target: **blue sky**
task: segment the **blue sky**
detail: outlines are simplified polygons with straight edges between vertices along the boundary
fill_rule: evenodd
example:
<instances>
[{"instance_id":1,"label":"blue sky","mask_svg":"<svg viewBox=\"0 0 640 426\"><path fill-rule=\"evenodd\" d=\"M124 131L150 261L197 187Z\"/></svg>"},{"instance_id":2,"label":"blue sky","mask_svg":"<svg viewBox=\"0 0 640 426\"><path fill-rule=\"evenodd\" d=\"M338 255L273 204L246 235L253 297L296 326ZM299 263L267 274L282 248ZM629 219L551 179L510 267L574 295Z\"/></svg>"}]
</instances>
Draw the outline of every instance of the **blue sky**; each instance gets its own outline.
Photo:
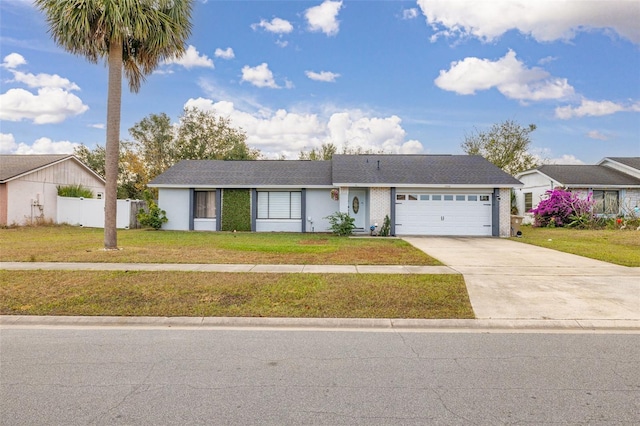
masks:
<instances>
[{"instance_id":1,"label":"blue sky","mask_svg":"<svg viewBox=\"0 0 640 426\"><path fill-rule=\"evenodd\" d=\"M607 156L640 156L640 2L634 0L584 1L511 0L479 1L446 0L390 1L194 1L193 29L185 56L160 65L135 95L123 86L121 140L131 139L127 129L151 113L167 113L176 123L185 105L211 109L245 131L250 145L261 150L265 157L296 159L299 152L331 143L395 153L460 154L464 136L508 119L538 126L532 137L532 152L548 163L592 164ZM105 142L107 71L104 63L92 64L57 47L49 37L44 17L27 1L3 0L0 4L0 153L26 154L71 152L78 143L92 148Z\"/></svg>"}]
</instances>

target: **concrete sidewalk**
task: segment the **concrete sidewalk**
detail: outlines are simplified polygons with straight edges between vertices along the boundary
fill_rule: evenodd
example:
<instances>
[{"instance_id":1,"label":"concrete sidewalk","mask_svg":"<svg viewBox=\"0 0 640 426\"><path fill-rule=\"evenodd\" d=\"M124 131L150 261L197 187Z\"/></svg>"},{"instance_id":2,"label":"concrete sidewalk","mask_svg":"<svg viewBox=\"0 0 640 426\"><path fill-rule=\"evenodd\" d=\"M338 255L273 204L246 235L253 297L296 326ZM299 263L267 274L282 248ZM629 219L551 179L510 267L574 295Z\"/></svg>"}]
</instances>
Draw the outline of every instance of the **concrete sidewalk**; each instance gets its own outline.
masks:
<instances>
[{"instance_id":1,"label":"concrete sidewalk","mask_svg":"<svg viewBox=\"0 0 640 426\"><path fill-rule=\"evenodd\" d=\"M486 319L622 320L640 320L640 269L621 266L510 240L494 238L460 238L417 237L403 239L464 275L470 300L477 318Z\"/></svg>"},{"instance_id":2,"label":"concrete sidewalk","mask_svg":"<svg viewBox=\"0 0 640 426\"><path fill-rule=\"evenodd\" d=\"M362 274L459 274L454 269L445 266L373 265L298 265L276 264L192 264L128 263L83 263L61 262L0 262L0 269L9 270L71 270L94 271L180 271L213 272L267 273L339 273Z\"/></svg>"}]
</instances>

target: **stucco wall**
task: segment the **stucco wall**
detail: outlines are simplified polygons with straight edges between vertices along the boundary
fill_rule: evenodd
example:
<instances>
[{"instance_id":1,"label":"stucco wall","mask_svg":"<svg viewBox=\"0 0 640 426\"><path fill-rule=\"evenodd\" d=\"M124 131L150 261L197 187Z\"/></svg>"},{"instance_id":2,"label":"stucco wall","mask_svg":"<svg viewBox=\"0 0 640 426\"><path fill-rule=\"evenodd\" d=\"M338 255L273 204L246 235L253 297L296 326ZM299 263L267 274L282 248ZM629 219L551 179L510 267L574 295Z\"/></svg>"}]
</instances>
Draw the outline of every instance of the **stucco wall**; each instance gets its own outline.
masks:
<instances>
[{"instance_id":1,"label":"stucco wall","mask_svg":"<svg viewBox=\"0 0 640 426\"><path fill-rule=\"evenodd\" d=\"M189 230L189 220L190 202L189 197L190 189L179 189L159 188L158 205L161 209L165 210L168 222L164 223L162 227L163 229L172 230Z\"/></svg>"},{"instance_id":2,"label":"stucco wall","mask_svg":"<svg viewBox=\"0 0 640 426\"><path fill-rule=\"evenodd\" d=\"M7 202L6 225L16 224L21 225L37 221L49 221L56 222L57 208L57 186L74 185L81 185L91 190L96 198L98 193L105 193L104 184L85 168L73 160L68 160L21 177L6 183L6 198Z\"/></svg>"},{"instance_id":3,"label":"stucco wall","mask_svg":"<svg viewBox=\"0 0 640 426\"><path fill-rule=\"evenodd\" d=\"M306 217L302 219L306 220L306 232L330 232L329 221L324 218L340 210L340 203L342 199L342 194L340 194L340 201L331 199L330 193L331 189L307 189L306 194L307 199L306 212ZM308 221L309 217L311 217L312 221Z\"/></svg>"}]
</instances>

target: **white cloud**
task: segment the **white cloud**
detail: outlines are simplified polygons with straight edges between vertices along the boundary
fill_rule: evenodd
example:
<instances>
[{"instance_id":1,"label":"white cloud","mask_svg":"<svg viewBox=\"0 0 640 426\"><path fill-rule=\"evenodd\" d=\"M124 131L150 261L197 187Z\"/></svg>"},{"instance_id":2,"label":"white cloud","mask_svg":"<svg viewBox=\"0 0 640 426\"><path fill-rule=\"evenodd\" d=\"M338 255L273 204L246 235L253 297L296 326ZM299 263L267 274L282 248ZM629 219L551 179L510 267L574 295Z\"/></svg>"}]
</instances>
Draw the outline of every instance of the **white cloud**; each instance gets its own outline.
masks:
<instances>
[{"instance_id":1,"label":"white cloud","mask_svg":"<svg viewBox=\"0 0 640 426\"><path fill-rule=\"evenodd\" d=\"M235 56L233 49L229 47L226 49L217 48L215 51L215 57L217 57L228 60L234 58Z\"/></svg>"},{"instance_id":2,"label":"white cloud","mask_svg":"<svg viewBox=\"0 0 640 426\"><path fill-rule=\"evenodd\" d=\"M276 39L275 44L282 48L286 47L289 43L288 41L284 40L277 40Z\"/></svg>"},{"instance_id":3,"label":"white cloud","mask_svg":"<svg viewBox=\"0 0 640 426\"><path fill-rule=\"evenodd\" d=\"M246 81L252 84L257 87L279 88L274 79L273 74L269 68L267 63L263 63L255 67L245 66L242 69L242 81Z\"/></svg>"},{"instance_id":4,"label":"white cloud","mask_svg":"<svg viewBox=\"0 0 640 426\"><path fill-rule=\"evenodd\" d=\"M336 1L326 0L320 5L309 8L305 12L305 18L307 19L309 30L315 32L322 32L329 36L335 36L339 31L339 21L337 20L337 16L342 6L342 1Z\"/></svg>"},{"instance_id":5,"label":"white cloud","mask_svg":"<svg viewBox=\"0 0 640 426\"><path fill-rule=\"evenodd\" d=\"M609 139L609 136L606 135L597 130L594 130L590 131L586 134L588 138L605 141Z\"/></svg>"},{"instance_id":6,"label":"white cloud","mask_svg":"<svg viewBox=\"0 0 640 426\"><path fill-rule=\"evenodd\" d=\"M189 45L186 51L181 56L166 60L162 63L169 65L170 64L175 64L180 65L188 69L196 67L214 68L214 64L212 60L203 54L201 55L193 45Z\"/></svg>"},{"instance_id":7,"label":"white cloud","mask_svg":"<svg viewBox=\"0 0 640 426\"><path fill-rule=\"evenodd\" d=\"M443 90L451 91L464 95L471 95L480 90L495 88L508 98L523 101L537 101L549 99L561 99L571 96L574 92L573 86L569 85L567 79L551 77L549 73L540 68L527 68L522 62L517 59L514 51L510 50L505 56L495 61L473 57L468 57L461 61L453 62L448 71L441 70L434 83Z\"/></svg>"},{"instance_id":8,"label":"white cloud","mask_svg":"<svg viewBox=\"0 0 640 426\"><path fill-rule=\"evenodd\" d=\"M407 9L403 10L403 19L408 20L413 19L417 17L419 13L417 8L409 8L411 9Z\"/></svg>"},{"instance_id":9,"label":"white cloud","mask_svg":"<svg viewBox=\"0 0 640 426\"><path fill-rule=\"evenodd\" d=\"M0 154L10 154L14 152L18 145L17 144L14 137L11 133L7 134L3 133L0 133Z\"/></svg>"},{"instance_id":10,"label":"white cloud","mask_svg":"<svg viewBox=\"0 0 640 426\"><path fill-rule=\"evenodd\" d=\"M293 31L293 25L288 21L277 17L269 21L262 19L259 23L255 23L250 26L255 32L258 28L262 28L267 31L278 34L287 34Z\"/></svg>"},{"instance_id":11,"label":"white cloud","mask_svg":"<svg viewBox=\"0 0 640 426\"><path fill-rule=\"evenodd\" d=\"M311 71L306 71L305 73L308 78L312 80L318 81L329 82L334 82L340 75L340 74L327 71L322 71L318 73Z\"/></svg>"},{"instance_id":12,"label":"white cloud","mask_svg":"<svg viewBox=\"0 0 640 426\"><path fill-rule=\"evenodd\" d=\"M89 127L97 129L105 129L106 127L104 123L95 123L97 124L92 124L87 127Z\"/></svg>"},{"instance_id":13,"label":"white cloud","mask_svg":"<svg viewBox=\"0 0 640 426\"><path fill-rule=\"evenodd\" d=\"M579 32L597 29L615 33L635 43L640 43L640 28L637 24L640 20L640 9L636 1L591 1L571 0L567 1L547 0L499 0L487 1L465 0L418 0L418 4L434 32L433 41L440 37L474 37L486 42L491 42L509 31L514 29L531 36L538 41L543 42L558 40L571 40Z\"/></svg>"},{"instance_id":14,"label":"white cloud","mask_svg":"<svg viewBox=\"0 0 640 426\"><path fill-rule=\"evenodd\" d=\"M74 83L67 79L55 74L53 75L41 73L36 75L12 70L14 77L13 81L22 83L32 88L36 88L47 87L51 88L55 87L67 90L80 90L80 88Z\"/></svg>"},{"instance_id":15,"label":"white cloud","mask_svg":"<svg viewBox=\"0 0 640 426\"><path fill-rule=\"evenodd\" d=\"M27 64L27 62L23 56L17 53L12 53L4 57L3 61L2 66L3 67L7 69L13 69L21 65Z\"/></svg>"},{"instance_id":16,"label":"white cloud","mask_svg":"<svg viewBox=\"0 0 640 426\"><path fill-rule=\"evenodd\" d=\"M253 113L238 110L232 102L225 101L215 102L209 99L198 98L188 100L184 107L196 107L203 110L209 110L230 119L234 126L242 128L246 132L248 144L261 150L264 155L270 158L277 158L282 155L290 159L297 159L299 151L307 151L314 148L318 148L324 143L333 143L340 149L346 146L353 148L360 147L365 150L384 151L390 153L424 153L423 145L417 140L406 140L406 133L401 124L401 120L398 116L382 117L373 117L359 110L338 111L328 110L321 115L312 113L291 112L281 109L274 111L262 108Z\"/></svg>"},{"instance_id":17,"label":"white cloud","mask_svg":"<svg viewBox=\"0 0 640 426\"><path fill-rule=\"evenodd\" d=\"M0 95L0 104L2 104L0 111L0 120L19 121L25 119L32 120L36 124L60 123L70 116L81 114L88 110L88 106L83 104L82 100L76 96L62 89L53 87L55 88L40 88L36 94L20 88L8 90L6 93Z\"/></svg>"},{"instance_id":18,"label":"white cloud","mask_svg":"<svg viewBox=\"0 0 640 426\"><path fill-rule=\"evenodd\" d=\"M67 141L54 141L48 138L44 137L37 139L34 143L30 145L23 143L17 143L14 138L13 134L0 134L0 154L14 154L23 155L46 154L72 154L75 148L81 145L80 144Z\"/></svg>"},{"instance_id":19,"label":"white cloud","mask_svg":"<svg viewBox=\"0 0 640 426\"><path fill-rule=\"evenodd\" d=\"M578 107L569 106L559 107L555 109L555 117L566 120L576 117L593 116L603 116L625 111L632 112L640 112L640 102L636 102L635 104L625 105L609 101L594 101L586 99L582 99L581 103Z\"/></svg>"}]
</instances>

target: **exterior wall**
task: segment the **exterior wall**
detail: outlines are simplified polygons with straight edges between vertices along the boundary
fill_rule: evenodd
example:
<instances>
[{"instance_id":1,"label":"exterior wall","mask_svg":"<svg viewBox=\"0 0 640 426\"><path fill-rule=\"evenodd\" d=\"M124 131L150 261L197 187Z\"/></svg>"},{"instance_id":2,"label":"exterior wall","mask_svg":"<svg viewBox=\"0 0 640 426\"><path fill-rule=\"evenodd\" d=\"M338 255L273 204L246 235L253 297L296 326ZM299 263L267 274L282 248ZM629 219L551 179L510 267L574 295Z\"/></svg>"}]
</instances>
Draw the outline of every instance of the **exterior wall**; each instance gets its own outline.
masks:
<instances>
[{"instance_id":1,"label":"exterior wall","mask_svg":"<svg viewBox=\"0 0 640 426\"><path fill-rule=\"evenodd\" d=\"M524 194L530 192L532 193L532 208L538 207L537 206L548 189L549 191L560 184L538 173L531 173L522 176L518 179L525 185L521 188L517 188L515 191L516 197L516 205L518 210L518 214L523 217L523 224L529 224L533 223L533 216L531 213L525 212L525 199Z\"/></svg>"},{"instance_id":2,"label":"exterior wall","mask_svg":"<svg viewBox=\"0 0 640 426\"><path fill-rule=\"evenodd\" d=\"M302 228L302 221L298 219L256 219L256 232L301 232Z\"/></svg>"},{"instance_id":3,"label":"exterior wall","mask_svg":"<svg viewBox=\"0 0 640 426\"><path fill-rule=\"evenodd\" d=\"M640 189L627 189L623 195L621 190L621 197L620 204L622 209L622 213L626 216L636 217L640 217Z\"/></svg>"},{"instance_id":4,"label":"exterior wall","mask_svg":"<svg viewBox=\"0 0 640 426\"><path fill-rule=\"evenodd\" d=\"M85 167L70 159L10 181L6 183L6 225L16 224L21 225L37 221L51 221L56 222L57 206L57 186L74 185L82 185L93 191L95 198L99 192L104 194L105 188L103 182L91 173L87 171Z\"/></svg>"},{"instance_id":5,"label":"exterior wall","mask_svg":"<svg viewBox=\"0 0 640 426\"><path fill-rule=\"evenodd\" d=\"M8 207L7 200L7 184L1 182L0 187L0 225L7 225L7 205Z\"/></svg>"},{"instance_id":6,"label":"exterior wall","mask_svg":"<svg viewBox=\"0 0 640 426\"><path fill-rule=\"evenodd\" d=\"M347 187L340 187L339 190L340 191L339 198L339 211L344 213L348 213L349 211L349 205L348 207L349 199L349 188Z\"/></svg>"},{"instance_id":7,"label":"exterior wall","mask_svg":"<svg viewBox=\"0 0 640 426\"><path fill-rule=\"evenodd\" d=\"M499 237L510 237L511 231L511 188L501 188L499 191L499 195L500 199L499 204Z\"/></svg>"},{"instance_id":8,"label":"exterior wall","mask_svg":"<svg viewBox=\"0 0 640 426\"><path fill-rule=\"evenodd\" d=\"M378 231L383 224L385 216L387 215L391 216L390 196L391 188L370 188L369 192L370 206L369 219L370 217L370 225L377 223L378 225Z\"/></svg>"},{"instance_id":9,"label":"exterior wall","mask_svg":"<svg viewBox=\"0 0 640 426\"><path fill-rule=\"evenodd\" d=\"M194 218L194 230L197 231L216 231L216 220L215 218L211 219L199 219Z\"/></svg>"},{"instance_id":10,"label":"exterior wall","mask_svg":"<svg viewBox=\"0 0 640 426\"><path fill-rule=\"evenodd\" d=\"M335 213L340 210L340 205L343 195L341 192L339 201L331 199L331 189L307 189L306 194L306 218L302 218L307 221L306 226L306 232L331 232L329 222L326 217Z\"/></svg>"},{"instance_id":11,"label":"exterior wall","mask_svg":"<svg viewBox=\"0 0 640 426\"><path fill-rule=\"evenodd\" d=\"M161 209L166 211L168 222L163 224L162 229L171 230L189 230L190 200L190 189L181 189L159 188L158 205Z\"/></svg>"},{"instance_id":12,"label":"exterior wall","mask_svg":"<svg viewBox=\"0 0 640 426\"><path fill-rule=\"evenodd\" d=\"M61 197L57 196L57 203L56 222L60 224L64 223L78 226L100 228L104 228L104 223L105 199L93 199L69 197ZM116 228L127 229L131 227L131 216L133 204L130 200L117 200ZM138 212L137 207L134 212Z\"/></svg>"}]
</instances>

